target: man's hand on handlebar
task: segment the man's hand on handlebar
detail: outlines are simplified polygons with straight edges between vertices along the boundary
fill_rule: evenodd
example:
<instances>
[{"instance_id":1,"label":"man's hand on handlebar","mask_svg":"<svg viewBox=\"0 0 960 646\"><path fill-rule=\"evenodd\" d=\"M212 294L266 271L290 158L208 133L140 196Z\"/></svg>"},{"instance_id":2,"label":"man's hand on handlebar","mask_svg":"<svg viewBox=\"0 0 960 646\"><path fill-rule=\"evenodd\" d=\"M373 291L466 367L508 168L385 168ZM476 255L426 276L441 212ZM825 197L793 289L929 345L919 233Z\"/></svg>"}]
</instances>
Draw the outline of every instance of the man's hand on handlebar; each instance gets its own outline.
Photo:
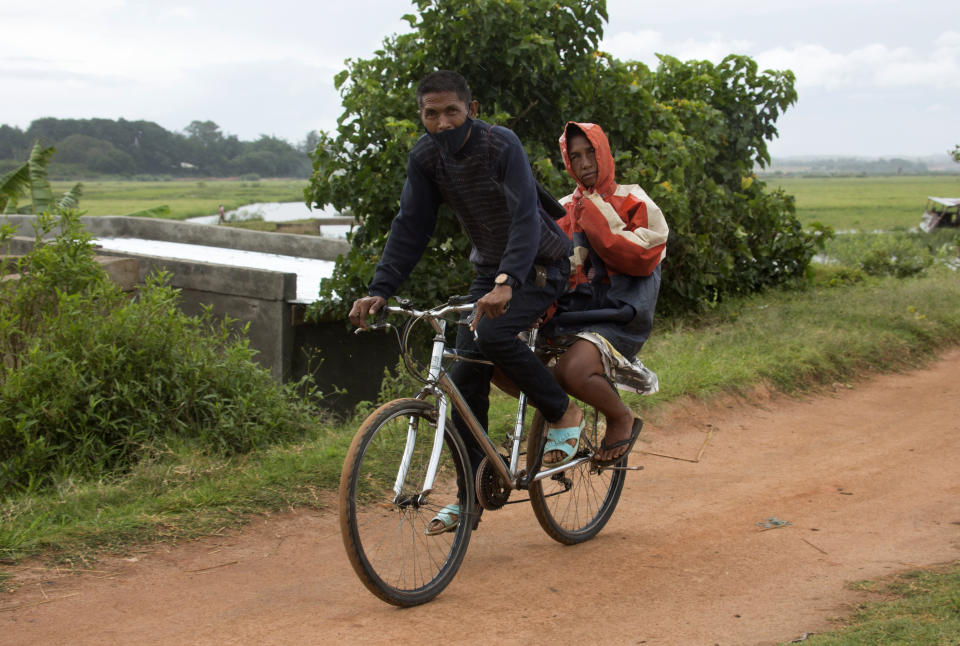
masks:
<instances>
[{"instance_id":1,"label":"man's hand on handlebar","mask_svg":"<svg viewBox=\"0 0 960 646\"><path fill-rule=\"evenodd\" d=\"M512 298L512 287L504 284L495 287L477 301L477 308L478 312L471 327L474 331L481 317L495 318L505 313L509 307L509 303Z\"/></svg>"},{"instance_id":2,"label":"man's hand on handlebar","mask_svg":"<svg viewBox=\"0 0 960 646\"><path fill-rule=\"evenodd\" d=\"M351 323L360 329L366 330L368 326L366 320L369 315L375 314L381 310L386 304L386 300L380 296L367 296L356 300L351 307L349 314L349 319Z\"/></svg>"}]
</instances>

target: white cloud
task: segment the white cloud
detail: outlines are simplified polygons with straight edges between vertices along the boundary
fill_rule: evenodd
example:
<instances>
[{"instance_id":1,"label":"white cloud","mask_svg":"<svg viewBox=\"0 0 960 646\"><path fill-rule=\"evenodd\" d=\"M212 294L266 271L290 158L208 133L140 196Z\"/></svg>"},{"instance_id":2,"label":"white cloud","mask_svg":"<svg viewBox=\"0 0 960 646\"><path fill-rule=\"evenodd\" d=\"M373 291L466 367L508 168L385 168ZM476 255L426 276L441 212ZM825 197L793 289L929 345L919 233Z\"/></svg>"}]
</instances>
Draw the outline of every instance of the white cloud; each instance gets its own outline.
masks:
<instances>
[{"instance_id":1,"label":"white cloud","mask_svg":"<svg viewBox=\"0 0 960 646\"><path fill-rule=\"evenodd\" d=\"M702 39L669 40L660 32L653 30L640 30L632 32L619 32L603 40L601 48L621 60L639 60L652 67L657 65L656 53L668 54L682 60L709 60L717 63L730 53L747 54L754 58L763 69L792 70L796 74L798 87L820 87L831 90L873 88L960 88L960 32L947 31L932 39L930 49L919 51L910 47L873 43L846 51L833 49L818 43L801 42L790 46L780 46L758 51L751 41L715 35Z\"/></svg>"},{"instance_id":2,"label":"white cloud","mask_svg":"<svg viewBox=\"0 0 960 646\"><path fill-rule=\"evenodd\" d=\"M659 32L652 30L641 30L634 32L620 32L609 38L604 38L601 44L601 49L622 60L636 60L645 62L649 65L655 64L656 58L655 54L664 52L665 39Z\"/></svg>"},{"instance_id":3,"label":"white cloud","mask_svg":"<svg viewBox=\"0 0 960 646\"><path fill-rule=\"evenodd\" d=\"M180 5L166 8L163 11L164 17L193 19L196 15L196 11L192 7Z\"/></svg>"},{"instance_id":4,"label":"white cloud","mask_svg":"<svg viewBox=\"0 0 960 646\"><path fill-rule=\"evenodd\" d=\"M729 54L743 54L748 52L752 46L749 40L727 40L719 38L715 38L705 42L700 42L690 39L684 41L677 44L674 49L677 53L673 55L682 60L702 60L719 61Z\"/></svg>"},{"instance_id":5,"label":"white cloud","mask_svg":"<svg viewBox=\"0 0 960 646\"><path fill-rule=\"evenodd\" d=\"M843 53L831 51L820 45L803 44L788 48L777 48L757 53L755 58L762 67L777 69L792 69L796 75L798 87L821 87L833 90L841 88L870 88L885 89L908 88L960 88L960 41L960 35L947 31L936 40L936 44L930 51L918 52L908 47L891 47L876 43Z\"/></svg>"},{"instance_id":6,"label":"white cloud","mask_svg":"<svg viewBox=\"0 0 960 646\"><path fill-rule=\"evenodd\" d=\"M632 32L619 32L608 38L604 38L601 44L601 49L622 60L639 60L652 67L658 64L656 54L666 54L682 60L705 60L718 61L732 53L746 53L751 47L751 41L739 39L727 39L719 35L712 36L707 40L686 39L679 41L668 40L663 34L654 30L641 30Z\"/></svg>"},{"instance_id":7,"label":"white cloud","mask_svg":"<svg viewBox=\"0 0 960 646\"><path fill-rule=\"evenodd\" d=\"M107 12L125 8L126 0L85 0L81 3L73 0L33 0L32 2L6 3L0 7L0 18L6 19L13 18L25 18L50 21L54 19L70 18L71 19L96 13Z\"/></svg>"},{"instance_id":8,"label":"white cloud","mask_svg":"<svg viewBox=\"0 0 960 646\"><path fill-rule=\"evenodd\" d=\"M960 32L954 31L947 31L940 35L935 41L935 45L939 49L951 51L955 56L959 50L960 52Z\"/></svg>"}]
</instances>

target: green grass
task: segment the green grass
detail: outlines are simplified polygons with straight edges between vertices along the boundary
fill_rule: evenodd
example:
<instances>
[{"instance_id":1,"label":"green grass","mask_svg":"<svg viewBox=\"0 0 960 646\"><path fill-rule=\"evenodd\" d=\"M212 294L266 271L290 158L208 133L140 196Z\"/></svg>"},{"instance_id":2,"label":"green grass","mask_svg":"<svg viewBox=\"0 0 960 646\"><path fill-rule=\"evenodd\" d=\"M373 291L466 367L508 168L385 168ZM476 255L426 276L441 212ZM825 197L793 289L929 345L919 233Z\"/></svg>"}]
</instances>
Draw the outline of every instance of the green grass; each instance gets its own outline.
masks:
<instances>
[{"instance_id":1,"label":"green grass","mask_svg":"<svg viewBox=\"0 0 960 646\"><path fill-rule=\"evenodd\" d=\"M793 177L789 178L769 177L764 178L769 187L780 187L796 197L797 215L804 227L815 221L829 225L837 231L861 230L865 231L907 229L918 227L927 196L960 197L960 176L956 175L933 176L849 177Z\"/></svg>"},{"instance_id":2,"label":"green grass","mask_svg":"<svg viewBox=\"0 0 960 646\"><path fill-rule=\"evenodd\" d=\"M169 218L180 220L192 217L216 214L221 203L227 211L255 202L290 202L303 201L303 190L307 184L307 180L286 179L269 179L249 181L227 179L189 180L178 179L169 181L145 181L97 180L83 182L83 193L79 205L86 215L123 215L164 204L170 208ZM59 194L69 189L75 182L51 182L55 193Z\"/></svg>"},{"instance_id":3,"label":"green grass","mask_svg":"<svg viewBox=\"0 0 960 646\"><path fill-rule=\"evenodd\" d=\"M43 554L48 560L69 563L85 562L93 552L122 551L135 544L159 540L195 537L243 523L252 514L308 506L322 509L329 501L329 492L335 489L353 428L318 422L315 437L302 443L277 446L239 457L220 459L203 456L184 447L156 462L138 465L128 474L113 481L63 482L56 491L30 496L11 497L0 503L0 562L11 562L26 556Z\"/></svg>"},{"instance_id":4,"label":"green grass","mask_svg":"<svg viewBox=\"0 0 960 646\"><path fill-rule=\"evenodd\" d=\"M917 571L905 573L883 582L861 582L855 587L877 593L882 601L862 605L853 616L844 621L845 626L834 632L812 636L802 643L811 646L954 646L960 643L960 566L954 565L939 571Z\"/></svg>"},{"instance_id":5,"label":"green grass","mask_svg":"<svg viewBox=\"0 0 960 646\"><path fill-rule=\"evenodd\" d=\"M634 396L627 401L638 407L658 406L684 396L703 398L726 393L746 393L761 382L786 393L798 393L839 381L848 382L874 371L897 370L921 365L943 347L956 344L960 330L960 283L955 272L942 267L921 278L900 280L892 278L870 279L860 285L829 287L829 272L823 271L819 285L802 292L784 292L734 300L696 321L683 320L659 322L642 353L643 362L660 375L662 392L655 398Z\"/></svg>"}]
</instances>

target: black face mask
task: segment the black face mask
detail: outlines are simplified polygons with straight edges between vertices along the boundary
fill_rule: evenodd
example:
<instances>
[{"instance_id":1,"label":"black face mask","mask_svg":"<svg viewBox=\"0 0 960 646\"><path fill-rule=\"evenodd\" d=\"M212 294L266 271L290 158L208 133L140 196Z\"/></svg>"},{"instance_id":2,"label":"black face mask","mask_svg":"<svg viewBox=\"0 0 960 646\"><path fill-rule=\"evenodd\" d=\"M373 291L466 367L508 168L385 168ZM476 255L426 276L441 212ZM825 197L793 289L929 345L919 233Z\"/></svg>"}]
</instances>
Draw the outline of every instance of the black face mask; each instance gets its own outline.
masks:
<instances>
[{"instance_id":1,"label":"black face mask","mask_svg":"<svg viewBox=\"0 0 960 646\"><path fill-rule=\"evenodd\" d=\"M442 154L446 156L452 156L464 145L472 127L473 120L468 116L460 126L452 129L435 133L428 133L440 149Z\"/></svg>"}]
</instances>

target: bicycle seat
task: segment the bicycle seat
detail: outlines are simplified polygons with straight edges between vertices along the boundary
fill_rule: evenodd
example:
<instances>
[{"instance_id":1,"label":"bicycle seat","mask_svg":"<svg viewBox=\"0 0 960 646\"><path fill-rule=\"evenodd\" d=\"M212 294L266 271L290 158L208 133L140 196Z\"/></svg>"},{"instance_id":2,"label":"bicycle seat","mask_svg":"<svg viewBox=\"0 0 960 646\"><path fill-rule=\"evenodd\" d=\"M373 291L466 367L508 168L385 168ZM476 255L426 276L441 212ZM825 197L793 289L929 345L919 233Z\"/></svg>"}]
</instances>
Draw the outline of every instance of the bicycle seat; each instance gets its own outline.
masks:
<instances>
[{"instance_id":1,"label":"bicycle seat","mask_svg":"<svg viewBox=\"0 0 960 646\"><path fill-rule=\"evenodd\" d=\"M624 323L631 321L635 316L635 310L631 305L625 304L618 308L607 308L560 312L552 318L556 325L565 327L607 322Z\"/></svg>"}]
</instances>

